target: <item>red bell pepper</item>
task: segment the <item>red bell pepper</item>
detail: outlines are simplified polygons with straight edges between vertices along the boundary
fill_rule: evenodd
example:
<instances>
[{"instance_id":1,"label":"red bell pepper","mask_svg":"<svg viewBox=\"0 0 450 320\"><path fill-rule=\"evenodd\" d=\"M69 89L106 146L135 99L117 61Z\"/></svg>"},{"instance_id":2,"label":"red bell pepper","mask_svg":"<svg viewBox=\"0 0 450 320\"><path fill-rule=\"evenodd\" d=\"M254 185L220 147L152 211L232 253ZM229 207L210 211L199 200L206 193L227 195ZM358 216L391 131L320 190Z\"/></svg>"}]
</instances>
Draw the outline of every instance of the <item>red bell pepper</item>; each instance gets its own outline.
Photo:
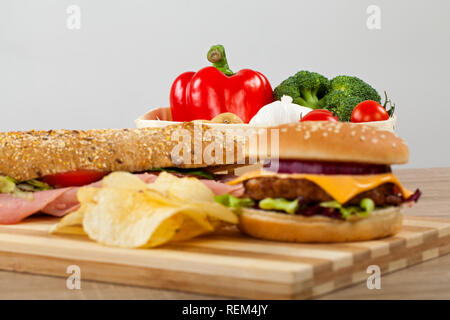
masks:
<instances>
[{"instance_id":1,"label":"red bell pepper","mask_svg":"<svg viewBox=\"0 0 450 320\"><path fill-rule=\"evenodd\" d=\"M170 94L170 102L173 121L190 121L199 119L210 120L221 113L230 112L235 114L241 118L244 123L248 123L261 107L269 103L273 102L273 93L271 85L265 76L259 72L248 69L243 69L236 73L234 73L229 69L224 49L222 45L217 45L210 48L207 55L208 60L213 63L213 66L206 67L196 72L186 72L178 76L173 83Z\"/></svg>"}]
</instances>

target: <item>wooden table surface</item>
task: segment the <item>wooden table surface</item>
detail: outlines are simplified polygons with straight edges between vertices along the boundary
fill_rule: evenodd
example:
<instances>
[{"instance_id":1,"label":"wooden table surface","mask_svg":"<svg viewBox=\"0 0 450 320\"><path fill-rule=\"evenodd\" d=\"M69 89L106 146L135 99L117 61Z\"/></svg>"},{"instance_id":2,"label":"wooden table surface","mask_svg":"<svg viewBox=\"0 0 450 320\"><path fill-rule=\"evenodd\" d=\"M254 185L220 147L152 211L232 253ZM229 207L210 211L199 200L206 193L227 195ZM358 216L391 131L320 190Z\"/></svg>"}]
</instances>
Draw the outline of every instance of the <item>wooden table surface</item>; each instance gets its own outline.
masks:
<instances>
[{"instance_id":1,"label":"wooden table surface","mask_svg":"<svg viewBox=\"0 0 450 320\"><path fill-rule=\"evenodd\" d=\"M0 271L0 299L216 299L218 297L165 290L135 287L81 280L81 290L70 290L66 288L66 279L54 277L11 272ZM389 274L381 275L381 289L368 290L365 282L324 295L318 299L450 299L450 254L442 257ZM450 168L431 168L429 169L412 169L396 170L395 172L405 186L411 189L420 188L423 194L419 202L412 208L405 210L405 214L419 216L450 217Z\"/></svg>"}]
</instances>

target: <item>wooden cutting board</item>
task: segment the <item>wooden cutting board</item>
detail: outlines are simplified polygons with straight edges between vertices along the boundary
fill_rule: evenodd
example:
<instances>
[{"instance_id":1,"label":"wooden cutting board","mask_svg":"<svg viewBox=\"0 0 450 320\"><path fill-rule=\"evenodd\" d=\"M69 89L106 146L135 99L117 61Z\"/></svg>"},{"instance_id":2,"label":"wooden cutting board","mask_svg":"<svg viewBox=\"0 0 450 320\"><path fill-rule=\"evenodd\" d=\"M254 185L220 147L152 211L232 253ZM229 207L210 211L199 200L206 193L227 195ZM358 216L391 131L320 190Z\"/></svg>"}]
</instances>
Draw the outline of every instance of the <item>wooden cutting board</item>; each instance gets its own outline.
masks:
<instances>
[{"instance_id":1,"label":"wooden cutting board","mask_svg":"<svg viewBox=\"0 0 450 320\"><path fill-rule=\"evenodd\" d=\"M450 219L440 218L406 217L402 231L394 237L373 241L338 244L298 244L257 240L242 235L236 230L229 230L217 235L199 238L191 241L168 245L157 249L127 249L106 247L91 241L86 237L49 235L48 230L58 219L37 216L18 225L0 226L0 269L21 272L69 277L66 272L69 265L78 265L81 270L81 280L92 280L210 294L229 297L263 299L285 299L306 298L323 294L339 288L367 280L370 274L366 273L368 265L379 265L382 275L450 252Z\"/></svg>"}]
</instances>

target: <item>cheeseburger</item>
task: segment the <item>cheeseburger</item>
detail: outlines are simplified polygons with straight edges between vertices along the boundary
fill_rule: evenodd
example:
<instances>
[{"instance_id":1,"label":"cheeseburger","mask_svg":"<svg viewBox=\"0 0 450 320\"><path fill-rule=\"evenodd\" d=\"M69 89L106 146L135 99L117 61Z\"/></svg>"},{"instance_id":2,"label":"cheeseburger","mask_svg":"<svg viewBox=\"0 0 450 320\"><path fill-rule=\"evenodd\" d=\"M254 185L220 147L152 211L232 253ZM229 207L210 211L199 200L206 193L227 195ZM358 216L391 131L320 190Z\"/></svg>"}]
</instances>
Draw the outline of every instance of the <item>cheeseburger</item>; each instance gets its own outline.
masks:
<instances>
[{"instance_id":1,"label":"cheeseburger","mask_svg":"<svg viewBox=\"0 0 450 320\"><path fill-rule=\"evenodd\" d=\"M365 125L337 122L304 122L279 126L265 133L269 144L278 143L278 152L267 155L264 168L243 175L228 183L233 184L243 183L245 194L239 199L222 196L216 200L227 205L240 208L240 228L242 232L254 237L272 240L299 242L338 242L368 240L389 236L398 232L402 224L402 215L401 210L404 204L417 201L420 196L420 191L412 192L403 187L391 170L391 165L407 163L409 156L408 149L404 141L391 132L378 130ZM248 157L261 156L256 144L248 150Z\"/></svg>"}]
</instances>

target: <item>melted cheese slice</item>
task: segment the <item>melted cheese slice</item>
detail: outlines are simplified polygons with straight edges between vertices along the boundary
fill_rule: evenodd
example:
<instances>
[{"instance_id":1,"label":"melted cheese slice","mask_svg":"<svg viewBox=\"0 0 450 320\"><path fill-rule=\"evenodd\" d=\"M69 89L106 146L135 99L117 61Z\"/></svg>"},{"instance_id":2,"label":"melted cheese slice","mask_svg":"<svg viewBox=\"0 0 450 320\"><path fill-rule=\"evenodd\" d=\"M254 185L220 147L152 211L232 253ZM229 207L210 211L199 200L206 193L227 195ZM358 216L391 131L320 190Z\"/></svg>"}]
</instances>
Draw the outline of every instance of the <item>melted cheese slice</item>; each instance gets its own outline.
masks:
<instances>
[{"instance_id":1,"label":"melted cheese slice","mask_svg":"<svg viewBox=\"0 0 450 320\"><path fill-rule=\"evenodd\" d=\"M308 180L318 185L339 203L344 203L351 199L359 193L373 189L385 183L393 183L398 187L404 198L407 198L414 193L403 187L395 175L391 173L364 175L332 175L310 174L304 174L300 173L296 174L281 174L263 170L259 170L247 173L227 183L232 185L237 184L252 178L263 177L276 176L281 179L285 178L304 179Z\"/></svg>"}]
</instances>

